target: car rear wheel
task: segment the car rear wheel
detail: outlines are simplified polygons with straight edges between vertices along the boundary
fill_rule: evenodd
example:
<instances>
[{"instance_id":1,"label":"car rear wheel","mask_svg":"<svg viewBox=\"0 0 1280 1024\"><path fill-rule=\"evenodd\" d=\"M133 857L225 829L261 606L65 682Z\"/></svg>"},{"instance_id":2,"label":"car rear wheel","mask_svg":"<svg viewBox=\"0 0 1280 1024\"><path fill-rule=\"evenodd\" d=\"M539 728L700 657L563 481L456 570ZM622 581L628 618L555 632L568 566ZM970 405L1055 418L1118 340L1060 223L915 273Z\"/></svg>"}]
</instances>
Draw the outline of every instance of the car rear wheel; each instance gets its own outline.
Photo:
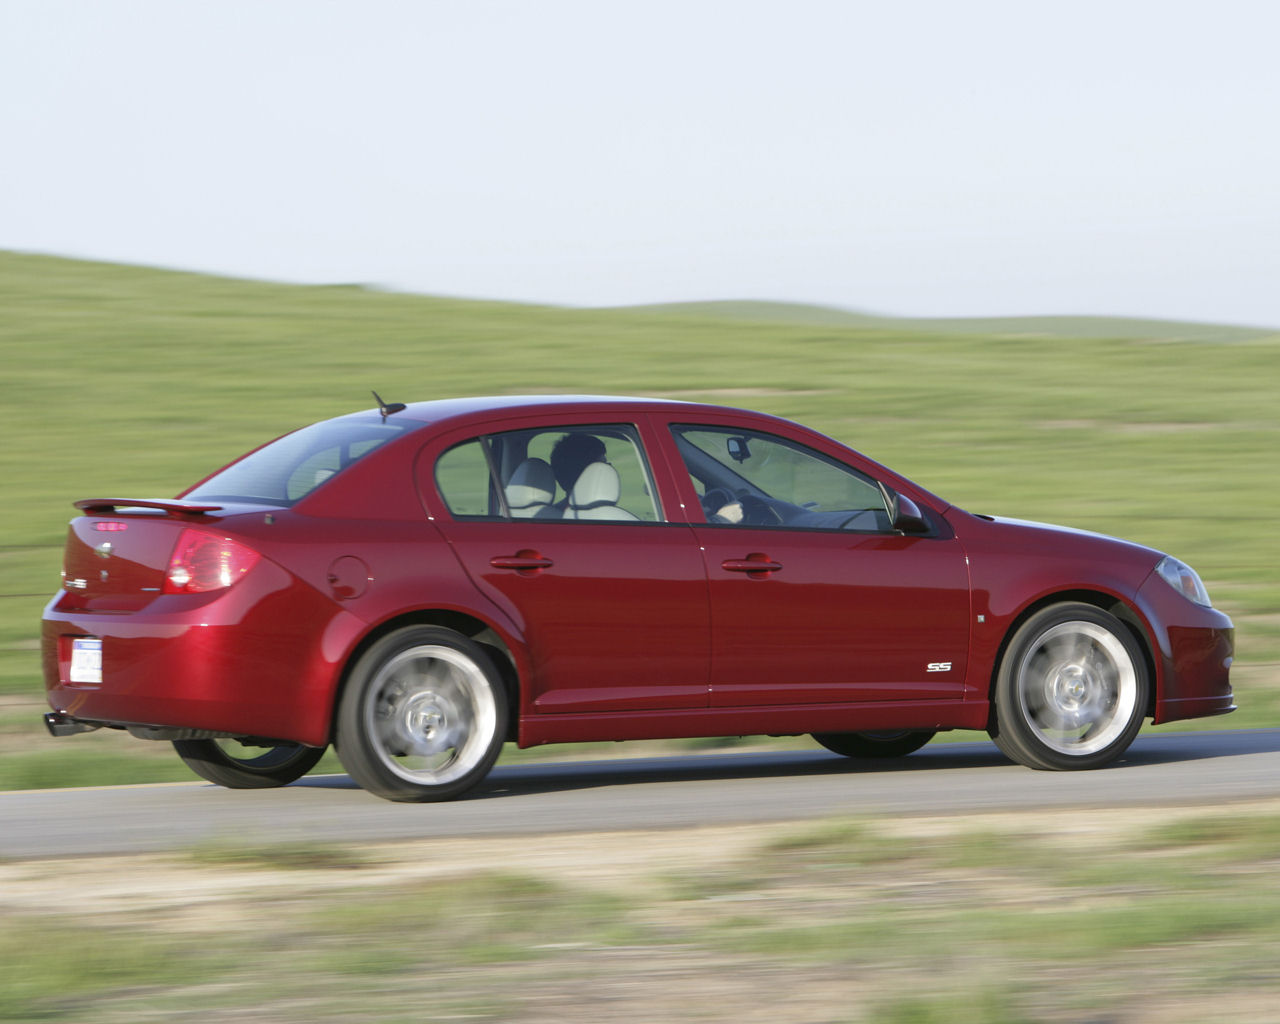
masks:
<instances>
[{"instance_id":1,"label":"car rear wheel","mask_svg":"<svg viewBox=\"0 0 1280 1024\"><path fill-rule=\"evenodd\" d=\"M481 781L496 760L507 731L508 702L501 678L483 648L458 632L437 627L417 626L401 629L377 641L354 665L339 707L336 746L344 767L359 785L378 796L397 801L439 801L454 798Z\"/></svg>"},{"instance_id":2,"label":"car rear wheel","mask_svg":"<svg viewBox=\"0 0 1280 1024\"><path fill-rule=\"evenodd\" d=\"M903 730L847 733L815 733L811 736L822 746L835 753L854 758L891 758L904 756L921 748L936 735L936 731L907 731Z\"/></svg>"},{"instance_id":3,"label":"car rear wheel","mask_svg":"<svg viewBox=\"0 0 1280 1024\"><path fill-rule=\"evenodd\" d=\"M173 746L186 765L206 780L227 788L240 789L270 788L286 785L302 777L318 763L325 753L325 747L316 748L297 744L282 744L266 747L244 745L232 739L173 740Z\"/></svg>"},{"instance_id":4,"label":"car rear wheel","mask_svg":"<svg viewBox=\"0 0 1280 1024\"><path fill-rule=\"evenodd\" d=\"M1065 603L1046 608L1029 618L1014 634L1002 660L995 685L995 716L991 736L1002 752L1015 761L1037 769L1064 770L1098 768L1119 758L1137 735L1146 712L1150 682L1146 662L1137 639L1118 618L1089 604Z\"/></svg>"}]
</instances>

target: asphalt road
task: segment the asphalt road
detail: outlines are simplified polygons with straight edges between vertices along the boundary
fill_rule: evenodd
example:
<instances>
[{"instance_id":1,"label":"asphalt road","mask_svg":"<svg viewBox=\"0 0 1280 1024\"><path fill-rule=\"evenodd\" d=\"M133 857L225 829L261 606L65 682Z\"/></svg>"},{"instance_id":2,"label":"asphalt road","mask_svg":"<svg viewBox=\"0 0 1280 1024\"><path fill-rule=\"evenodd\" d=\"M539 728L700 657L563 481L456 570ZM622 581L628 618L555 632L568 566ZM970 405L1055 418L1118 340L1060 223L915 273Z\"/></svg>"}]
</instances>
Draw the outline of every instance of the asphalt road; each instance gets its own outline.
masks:
<instances>
[{"instance_id":1,"label":"asphalt road","mask_svg":"<svg viewBox=\"0 0 1280 1024\"><path fill-rule=\"evenodd\" d=\"M1031 809L1078 813L1088 808L1154 805L1208 805L1280 797L1280 729L1141 734L1122 762L1099 772L1041 773L1008 763L989 742L933 744L906 758L890 762L853 761L822 751L730 754L499 766L469 798L445 804L395 804L367 795L344 776L309 777L281 790L229 791L201 782L146 786L0 793L0 857L17 858L165 851L220 841L330 842L445 837L519 835L790 821L831 816L894 814L924 815Z\"/></svg>"}]
</instances>

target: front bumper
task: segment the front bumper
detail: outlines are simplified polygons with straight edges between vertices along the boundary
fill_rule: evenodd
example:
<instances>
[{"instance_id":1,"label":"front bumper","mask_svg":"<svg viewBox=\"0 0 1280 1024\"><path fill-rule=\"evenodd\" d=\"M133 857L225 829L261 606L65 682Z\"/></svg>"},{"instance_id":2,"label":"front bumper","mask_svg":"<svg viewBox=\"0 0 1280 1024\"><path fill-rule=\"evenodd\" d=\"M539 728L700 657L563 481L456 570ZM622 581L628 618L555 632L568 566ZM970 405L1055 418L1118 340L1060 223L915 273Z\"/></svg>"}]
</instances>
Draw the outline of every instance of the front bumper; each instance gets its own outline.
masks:
<instances>
[{"instance_id":1,"label":"front bumper","mask_svg":"<svg viewBox=\"0 0 1280 1024\"><path fill-rule=\"evenodd\" d=\"M1155 648L1157 687L1153 724L1226 714L1237 709L1229 676L1235 653L1235 630L1229 617L1217 610L1196 605L1174 591L1154 573L1137 594L1139 608L1151 626Z\"/></svg>"}]
</instances>

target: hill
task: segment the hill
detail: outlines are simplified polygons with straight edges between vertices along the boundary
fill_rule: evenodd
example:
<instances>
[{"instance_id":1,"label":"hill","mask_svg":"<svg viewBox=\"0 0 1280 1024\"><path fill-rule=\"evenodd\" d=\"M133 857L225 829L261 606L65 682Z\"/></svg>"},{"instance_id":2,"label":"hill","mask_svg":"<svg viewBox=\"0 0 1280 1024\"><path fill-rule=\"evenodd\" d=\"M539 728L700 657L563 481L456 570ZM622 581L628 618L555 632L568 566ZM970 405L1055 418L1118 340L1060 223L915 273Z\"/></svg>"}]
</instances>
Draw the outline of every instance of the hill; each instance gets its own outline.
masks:
<instances>
[{"instance_id":1,"label":"hill","mask_svg":"<svg viewBox=\"0 0 1280 1024\"><path fill-rule=\"evenodd\" d=\"M682 316L795 325L820 325L868 328L883 327L937 334L958 334L996 338L1059 339L1081 338L1162 341L1241 342L1276 336L1280 329L1149 319L1084 316L1046 316L958 318L917 318L889 317L819 305L747 300L662 304L617 308L618 312Z\"/></svg>"}]
</instances>

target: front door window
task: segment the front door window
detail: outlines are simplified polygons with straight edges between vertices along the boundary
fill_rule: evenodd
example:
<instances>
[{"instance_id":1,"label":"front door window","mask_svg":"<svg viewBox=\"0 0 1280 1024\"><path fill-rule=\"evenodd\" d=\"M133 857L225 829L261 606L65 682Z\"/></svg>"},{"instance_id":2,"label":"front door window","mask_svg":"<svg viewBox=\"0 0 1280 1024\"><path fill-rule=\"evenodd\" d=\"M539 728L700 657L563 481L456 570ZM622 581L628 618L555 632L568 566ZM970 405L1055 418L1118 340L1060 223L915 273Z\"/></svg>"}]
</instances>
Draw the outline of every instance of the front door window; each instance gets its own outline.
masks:
<instances>
[{"instance_id":1,"label":"front door window","mask_svg":"<svg viewBox=\"0 0 1280 1024\"><path fill-rule=\"evenodd\" d=\"M673 429L679 451L697 491L708 524L799 529L838 529L884 533L891 529L884 492L874 480L811 449L772 435L718 428L676 425Z\"/></svg>"}]
</instances>

